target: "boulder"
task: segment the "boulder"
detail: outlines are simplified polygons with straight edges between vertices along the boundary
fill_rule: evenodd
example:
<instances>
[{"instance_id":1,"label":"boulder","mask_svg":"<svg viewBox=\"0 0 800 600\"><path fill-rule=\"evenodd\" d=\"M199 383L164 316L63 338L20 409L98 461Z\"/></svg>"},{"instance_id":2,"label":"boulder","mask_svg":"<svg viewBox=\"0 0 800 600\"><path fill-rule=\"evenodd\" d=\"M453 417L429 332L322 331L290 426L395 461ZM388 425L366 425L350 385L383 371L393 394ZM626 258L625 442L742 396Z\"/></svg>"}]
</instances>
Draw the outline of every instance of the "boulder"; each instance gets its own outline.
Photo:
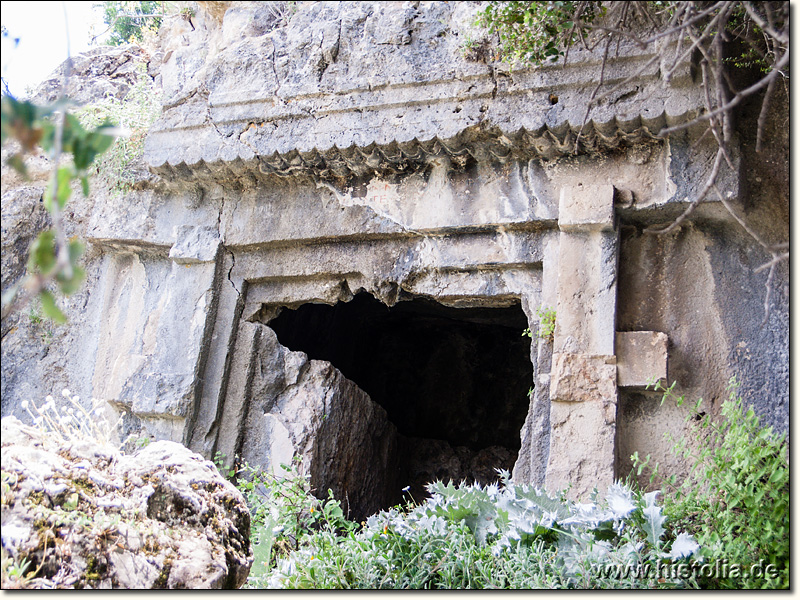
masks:
<instances>
[{"instance_id":1,"label":"boulder","mask_svg":"<svg viewBox=\"0 0 800 600\"><path fill-rule=\"evenodd\" d=\"M329 362L320 360L309 360L303 352L290 352L280 349L278 354L283 358L284 368L280 370L285 387L281 389L276 383L257 380L247 428L247 445L242 447L242 457L249 462L280 474L280 464L289 464L297 457L300 472L309 475L311 486L319 498L326 498L329 489L341 500L349 518L362 519L400 499L400 484L397 478L396 428L389 420L385 410ZM264 327L264 349L274 348L277 344L274 332Z\"/></svg>"},{"instance_id":2,"label":"boulder","mask_svg":"<svg viewBox=\"0 0 800 600\"><path fill-rule=\"evenodd\" d=\"M3 567L3 589L18 587L38 588L219 589L237 588L245 583L254 557L250 542L250 516L244 497L211 463L176 442L156 441L129 455L83 435L69 438L22 424L16 417L2 418L2 543L4 563L7 557L23 571L16 577Z\"/></svg>"}]
</instances>

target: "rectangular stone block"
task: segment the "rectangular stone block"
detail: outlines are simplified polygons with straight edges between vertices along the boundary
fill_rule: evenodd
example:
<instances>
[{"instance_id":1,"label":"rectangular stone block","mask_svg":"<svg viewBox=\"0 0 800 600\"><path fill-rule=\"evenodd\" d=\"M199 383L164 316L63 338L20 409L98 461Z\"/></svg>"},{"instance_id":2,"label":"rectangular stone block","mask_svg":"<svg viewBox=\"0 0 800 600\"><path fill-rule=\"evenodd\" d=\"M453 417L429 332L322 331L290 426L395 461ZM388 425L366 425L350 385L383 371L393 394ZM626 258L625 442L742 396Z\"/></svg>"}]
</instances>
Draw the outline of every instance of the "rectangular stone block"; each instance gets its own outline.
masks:
<instances>
[{"instance_id":1,"label":"rectangular stone block","mask_svg":"<svg viewBox=\"0 0 800 600\"><path fill-rule=\"evenodd\" d=\"M587 231L614 230L614 188L610 185L582 185L562 187L559 202L559 230L564 231Z\"/></svg>"},{"instance_id":2,"label":"rectangular stone block","mask_svg":"<svg viewBox=\"0 0 800 600\"><path fill-rule=\"evenodd\" d=\"M606 399L615 403L617 394L615 357L611 355L597 355L562 353L555 353L553 357L550 379L550 398L552 402L581 402Z\"/></svg>"},{"instance_id":3,"label":"rectangular stone block","mask_svg":"<svg viewBox=\"0 0 800 600\"><path fill-rule=\"evenodd\" d=\"M602 494L613 482L615 477L614 468L616 424L616 398L576 403L558 402L551 403L550 416L551 426L549 459L544 487L552 494L571 486L567 495L570 499L587 502L590 493L596 486Z\"/></svg>"},{"instance_id":4,"label":"rectangular stone block","mask_svg":"<svg viewBox=\"0 0 800 600\"><path fill-rule=\"evenodd\" d=\"M143 258L134 252L114 256L104 277L103 321L98 337L98 347L93 380L93 395L152 422L168 423L170 439L183 442L182 424L192 417L210 329L215 315L215 262L180 265L165 259Z\"/></svg>"},{"instance_id":5,"label":"rectangular stone block","mask_svg":"<svg viewBox=\"0 0 800 600\"><path fill-rule=\"evenodd\" d=\"M654 379L667 380L668 346L668 336L664 333L652 331L637 331L635 332L616 332L617 382L618 387L644 387Z\"/></svg>"},{"instance_id":6,"label":"rectangular stone block","mask_svg":"<svg viewBox=\"0 0 800 600\"><path fill-rule=\"evenodd\" d=\"M554 348L554 352L581 353L599 355L614 355L614 339L616 328L616 290L618 241L616 232L596 232L560 233L557 294L558 298Z\"/></svg>"},{"instance_id":7,"label":"rectangular stone block","mask_svg":"<svg viewBox=\"0 0 800 600\"><path fill-rule=\"evenodd\" d=\"M183 225L176 228L176 241L170 250L169 257L178 264L193 264L210 262L214 261L221 243L217 226L191 226Z\"/></svg>"}]
</instances>

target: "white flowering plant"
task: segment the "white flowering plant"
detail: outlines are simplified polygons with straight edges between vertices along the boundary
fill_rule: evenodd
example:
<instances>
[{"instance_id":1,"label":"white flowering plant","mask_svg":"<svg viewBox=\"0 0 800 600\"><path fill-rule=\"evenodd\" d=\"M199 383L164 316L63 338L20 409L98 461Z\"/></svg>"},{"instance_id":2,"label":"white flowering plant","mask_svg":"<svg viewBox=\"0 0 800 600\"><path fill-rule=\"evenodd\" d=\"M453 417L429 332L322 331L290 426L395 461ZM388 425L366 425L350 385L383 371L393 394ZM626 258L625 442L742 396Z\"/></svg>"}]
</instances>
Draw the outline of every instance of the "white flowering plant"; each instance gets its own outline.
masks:
<instances>
[{"instance_id":1,"label":"white flowering plant","mask_svg":"<svg viewBox=\"0 0 800 600\"><path fill-rule=\"evenodd\" d=\"M55 399L52 395L46 396L44 404L40 407L35 402L26 400L21 402L21 406L31 417L33 425L54 436L54 440L58 443L72 443L80 441L90 441L99 443L106 446L113 445L115 433L120 420L113 422L108 419L108 404L104 401L92 398L91 404L88 408L84 406L79 396L73 394L67 387L60 393L67 403L57 407Z\"/></svg>"}]
</instances>

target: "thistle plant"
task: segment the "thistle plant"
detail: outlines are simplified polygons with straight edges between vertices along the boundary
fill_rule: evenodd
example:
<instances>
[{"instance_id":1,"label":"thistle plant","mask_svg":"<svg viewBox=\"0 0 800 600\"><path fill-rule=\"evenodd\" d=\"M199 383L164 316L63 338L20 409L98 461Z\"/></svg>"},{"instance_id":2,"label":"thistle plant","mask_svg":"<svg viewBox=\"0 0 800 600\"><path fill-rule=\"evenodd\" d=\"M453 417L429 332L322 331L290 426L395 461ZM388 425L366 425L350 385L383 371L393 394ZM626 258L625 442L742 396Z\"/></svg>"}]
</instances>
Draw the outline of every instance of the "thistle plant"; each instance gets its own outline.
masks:
<instances>
[{"instance_id":1,"label":"thistle plant","mask_svg":"<svg viewBox=\"0 0 800 600\"><path fill-rule=\"evenodd\" d=\"M697 583L692 579L646 577L656 563L677 564L694 556L700 548L692 536L682 532L673 537L665 528L666 518L656 500L658 492L640 494L618 482L610 486L603 501L575 503L530 486L513 484L508 473L500 470L501 483L486 486L435 482L428 486L430 497L423 504L387 509L368 518L359 529L349 528L343 535L329 526L308 534L299 550L280 560L270 576L253 583L275 588L477 588L688 587Z\"/></svg>"}]
</instances>

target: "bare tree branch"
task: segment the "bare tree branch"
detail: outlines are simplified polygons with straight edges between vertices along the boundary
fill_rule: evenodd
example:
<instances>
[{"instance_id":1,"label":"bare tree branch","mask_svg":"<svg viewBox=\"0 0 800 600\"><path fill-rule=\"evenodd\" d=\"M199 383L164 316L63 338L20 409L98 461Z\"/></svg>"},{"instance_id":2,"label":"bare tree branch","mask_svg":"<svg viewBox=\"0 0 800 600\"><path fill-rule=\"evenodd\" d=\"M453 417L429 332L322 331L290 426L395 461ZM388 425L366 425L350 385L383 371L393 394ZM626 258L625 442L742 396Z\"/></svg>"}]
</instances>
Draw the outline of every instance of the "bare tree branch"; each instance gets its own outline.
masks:
<instances>
[{"instance_id":1,"label":"bare tree branch","mask_svg":"<svg viewBox=\"0 0 800 600\"><path fill-rule=\"evenodd\" d=\"M764 22L754 9L750 6L751 2L741 2L747 12L749 17L768 35L786 45L789 43L789 36L784 32L779 32L774 29L773 16L767 2L759 3L765 6L769 23Z\"/></svg>"},{"instance_id":2,"label":"bare tree branch","mask_svg":"<svg viewBox=\"0 0 800 600\"><path fill-rule=\"evenodd\" d=\"M765 250L770 251L770 246L751 228L747 224L742 218L737 215L728 201L721 193L715 184L713 188L720 201L727 210L752 238L760 244Z\"/></svg>"},{"instance_id":3,"label":"bare tree branch","mask_svg":"<svg viewBox=\"0 0 800 600\"><path fill-rule=\"evenodd\" d=\"M590 97L581 127L576 137L575 146L575 151L577 152L580 139L583 129L588 121L588 117L591 110L597 94L601 86L603 85L605 76L605 67L606 67L611 40L611 36L607 36L606 41L599 80Z\"/></svg>"},{"instance_id":4,"label":"bare tree branch","mask_svg":"<svg viewBox=\"0 0 800 600\"><path fill-rule=\"evenodd\" d=\"M763 98L760 112L757 123L756 152L761 152L762 148L763 132L768 114L769 105L777 78L774 78L769 83L764 98Z\"/></svg>"},{"instance_id":5,"label":"bare tree branch","mask_svg":"<svg viewBox=\"0 0 800 600\"><path fill-rule=\"evenodd\" d=\"M762 328L768 321L770 310L770 302L772 290L772 282L777 264L777 263L770 267L767 279L765 283L766 290L764 304L764 317L761 323Z\"/></svg>"},{"instance_id":6,"label":"bare tree branch","mask_svg":"<svg viewBox=\"0 0 800 600\"><path fill-rule=\"evenodd\" d=\"M666 228L661 229L654 227L649 227L642 230L646 233L653 233L666 234L678 228L686 218L691 215L707 194L715 184L721 163L724 155L722 149L718 149L711 172L704 187L701 191L682 214Z\"/></svg>"},{"instance_id":7,"label":"bare tree branch","mask_svg":"<svg viewBox=\"0 0 800 600\"><path fill-rule=\"evenodd\" d=\"M667 30L660 32L646 40L645 43L649 45L659 39L670 36L677 33L684 33L690 26L699 21L706 16L721 8L728 3L726 2L718 2L700 13L684 21L680 21L680 23ZM689 5L692 3L681 3L684 4Z\"/></svg>"},{"instance_id":8,"label":"bare tree branch","mask_svg":"<svg viewBox=\"0 0 800 600\"><path fill-rule=\"evenodd\" d=\"M769 84L770 81L776 78L782 68L788 64L789 60L789 50L787 49L783 56L772 68L773 70L767 75L751 86L735 94L733 98L724 105L704 115L699 116L695 120L668 128L662 129L659 133L659 137L665 137L672 133L684 130L700 122L708 120L718 115L730 110L736 106L745 98L757 92Z\"/></svg>"},{"instance_id":9,"label":"bare tree branch","mask_svg":"<svg viewBox=\"0 0 800 600\"><path fill-rule=\"evenodd\" d=\"M754 273L758 273L768 268L771 268L784 261L790 259L790 253L788 252L778 254L774 254L772 259L768 262L754 269Z\"/></svg>"}]
</instances>

